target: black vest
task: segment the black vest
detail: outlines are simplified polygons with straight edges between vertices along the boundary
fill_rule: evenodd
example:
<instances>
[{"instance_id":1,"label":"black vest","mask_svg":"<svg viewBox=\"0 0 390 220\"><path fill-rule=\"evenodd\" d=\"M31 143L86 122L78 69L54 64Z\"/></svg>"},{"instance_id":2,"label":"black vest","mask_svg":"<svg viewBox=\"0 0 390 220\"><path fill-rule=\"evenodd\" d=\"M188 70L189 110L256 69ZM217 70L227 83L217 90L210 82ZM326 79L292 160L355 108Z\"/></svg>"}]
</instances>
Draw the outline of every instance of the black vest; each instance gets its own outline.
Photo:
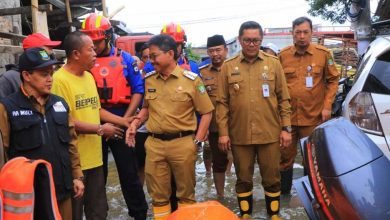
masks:
<instances>
[{"instance_id":1,"label":"black vest","mask_svg":"<svg viewBox=\"0 0 390 220\"><path fill-rule=\"evenodd\" d=\"M69 131L68 120L68 116L69 108L65 100L58 96L54 95L50 95L45 106L45 116L34 108L30 100L19 91L1 100L7 110L10 126L10 141L8 150L8 154L10 159L15 157L22 156L32 159L43 159L49 162L52 166L57 200L61 201L70 197L73 187L73 182L72 173L69 150L69 143L71 139Z\"/></svg>"}]
</instances>

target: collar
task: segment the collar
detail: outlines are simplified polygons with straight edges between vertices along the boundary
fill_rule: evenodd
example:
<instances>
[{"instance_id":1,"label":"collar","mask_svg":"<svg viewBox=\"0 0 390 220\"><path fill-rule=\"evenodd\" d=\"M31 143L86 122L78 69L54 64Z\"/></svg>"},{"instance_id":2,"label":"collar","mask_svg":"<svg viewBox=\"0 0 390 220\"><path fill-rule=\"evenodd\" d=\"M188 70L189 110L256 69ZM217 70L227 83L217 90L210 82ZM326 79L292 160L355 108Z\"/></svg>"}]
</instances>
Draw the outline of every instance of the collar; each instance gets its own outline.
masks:
<instances>
[{"instance_id":1,"label":"collar","mask_svg":"<svg viewBox=\"0 0 390 220\"><path fill-rule=\"evenodd\" d=\"M305 53L307 53L311 55L315 54L314 53L315 47L312 43L310 43L308 48L306 49ZM292 47L291 48L291 53L295 55L296 54L298 54L295 45Z\"/></svg>"},{"instance_id":2,"label":"collar","mask_svg":"<svg viewBox=\"0 0 390 220\"><path fill-rule=\"evenodd\" d=\"M181 75L179 74L184 70L178 65L176 65L175 69L173 71L169 76L167 79L173 75L174 76L177 78ZM160 78L163 79L163 78L159 72L156 77L156 79Z\"/></svg>"},{"instance_id":3,"label":"collar","mask_svg":"<svg viewBox=\"0 0 390 220\"><path fill-rule=\"evenodd\" d=\"M110 51L109 56L114 56L116 51L115 48L116 47L111 46L111 47Z\"/></svg>"},{"instance_id":4,"label":"collar","mask_svg":"<svg viewBox=\"0 0 390 220\"><path fill-rule=\"evenodd\" d=\"M246 59L242 52L242 50L241 50L239 55L240 61L241 62L246 61ZM263 60L264 59L264 55L259 51L261 50L259 50L256 60L259 59L259 60Z\"/></svg>"},{"instance_id":5,"label":"collar","mask_svg":"<svg viewBox=\"0 0 390 220\"><path fill-rule=\"evenodd\" d=\"M23 96L33 103L36 104L41 105L33 95L28 94L28 91L23 87L23 83L20 87L21 92ZM44 104L42 106L46 105L48 102L50 95L48 95L44 100Z\"/></svg>"},{"instance_id":6,"label":"collar","mask_svg":"<svg viewBox=\"0 0 390 220\"><path fill-rule=\"evenodd\" d=\"M220 72L221 70L222 65L221 67L216 67L211 64L210 65L209 69L212 71Z\"/></svg>"}]
</instances>

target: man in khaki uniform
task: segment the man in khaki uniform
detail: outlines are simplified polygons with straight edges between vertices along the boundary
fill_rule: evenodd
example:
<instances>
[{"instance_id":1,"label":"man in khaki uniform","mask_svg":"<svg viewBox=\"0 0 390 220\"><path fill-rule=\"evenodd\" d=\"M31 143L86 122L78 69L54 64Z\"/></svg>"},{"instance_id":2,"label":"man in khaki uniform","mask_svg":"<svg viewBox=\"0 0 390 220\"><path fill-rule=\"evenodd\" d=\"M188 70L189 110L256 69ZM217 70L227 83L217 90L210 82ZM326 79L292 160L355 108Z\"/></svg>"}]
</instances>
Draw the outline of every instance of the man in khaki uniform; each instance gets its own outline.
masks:
<instances>
[{"instance_id":1,"label":"man in khaki uniform","mask_svg":"<svg viewBox=\"0 0 390 220\"><path fill-rule=\"evenodd\" d=\"M273 219L278 219L280 192L280 175L279 171L280 149L289 146L291 141L291 134L285 130L290 124L290 99L283 71L278 59L259 50L263 36L262 28L257 22L249 21L242 24L239 31L239 40L242 47L241 53L225 62L222 68L219 79L216 111L219 136L219 143L221 150L229 150L231 144L237 176L236 189L241 214L243 218L249 218L252 211L252 197L254 164L256 156L259 167L265 192L267 212Z\"/></svg>"},{"instance_id":2,"label":"man in khaki uniform","mask_svg":"<svg viewBox=\"0 0 390 220\"><path fill-rule=\"evenodd\" d=\"M127 142L130 146L134 146L136 129L148 118L146 125L149 135L145 143L146 155L145 174L148 191L152 199L154 218L159 220L166 219L171 210L169 199L171 192L171 172L173 173L177 186L177 196L179 200L179 208L184 205L195 203L195 162L197 158L196 144L204 140L212 117L213 106L207 94L206 89L202 81L196 74L178 67L176 60L178 56L175 40L167 35L158 35L149 40L150 58L155 70L145 76L145 95L143 108L135 118L127 132ZM195 111L202 115L197 132L194 139L195 132L197 125Z\"/></svg>"},{"instance_id":3,"label":"man in khaki uniform","mask_svg":"<svg viewBox=\"0 0 390 220\"><path fill-rule=\"evenodd\" d=\"M228 48L226 47L226 43L222 35L215 35L208 38L207 43L207 52L212 62L200 68L201 74L209 96L214 106L216 105L216 101L218 82L217 84L218 75L220 74L221 68L226 58L228 52ZM223 197L224 195L225 172L228 164L227 152L219 150L218 145L218 131L215 117L212 118L209 129L209 134L208 139L210 144L213 172L213 177L217 193L217 195ZM205 149L203 153L204 155L204 161L206 166L207 157L205 155L208 153Z\"/></svg>"},{"instance_id":4,"label":"man in khaki uniform","mask_svg":"<svg viewBox=\"0 0 390 220\"><path fill-rule=\"evenodd\" d=\"M314 128L331 117L331 109L338 87L339 73L336 68L331 54L327 48L317 45L311 43L312 33L312 23L310 19L306 17L300 17L292 22L294 45L284 48L279 55L280 61L284 70L291 98L292 112L292 116L291 120L292 126L292 146L283 150L280 164L281 174L281 188L282 194L289 194L292 186L293 166L295 157L297 153L297 143L299 139L310 135Z\"/></svg>"}]
</instances>

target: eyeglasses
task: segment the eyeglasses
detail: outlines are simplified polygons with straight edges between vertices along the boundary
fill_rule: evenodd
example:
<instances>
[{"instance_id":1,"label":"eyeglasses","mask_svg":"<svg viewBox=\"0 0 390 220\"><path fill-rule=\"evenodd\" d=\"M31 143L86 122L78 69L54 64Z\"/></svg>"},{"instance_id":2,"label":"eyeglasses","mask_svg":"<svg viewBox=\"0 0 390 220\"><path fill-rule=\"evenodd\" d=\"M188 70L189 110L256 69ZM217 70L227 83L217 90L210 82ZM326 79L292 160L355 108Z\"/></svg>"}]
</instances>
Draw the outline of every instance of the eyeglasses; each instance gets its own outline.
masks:
<instances>
[{"instance_id":1,"label":"eyeglasses","mask_svg":"<svg viewBox=\"0 0 390 220\"><path fill-rule=\"evenodd\" d=\"M245 38L242 40L245 45L248 46L252 43L254 44L252 45L259 46L262 40L262 39L255 38L253 39Z\"/></svg>"}]
</instances>

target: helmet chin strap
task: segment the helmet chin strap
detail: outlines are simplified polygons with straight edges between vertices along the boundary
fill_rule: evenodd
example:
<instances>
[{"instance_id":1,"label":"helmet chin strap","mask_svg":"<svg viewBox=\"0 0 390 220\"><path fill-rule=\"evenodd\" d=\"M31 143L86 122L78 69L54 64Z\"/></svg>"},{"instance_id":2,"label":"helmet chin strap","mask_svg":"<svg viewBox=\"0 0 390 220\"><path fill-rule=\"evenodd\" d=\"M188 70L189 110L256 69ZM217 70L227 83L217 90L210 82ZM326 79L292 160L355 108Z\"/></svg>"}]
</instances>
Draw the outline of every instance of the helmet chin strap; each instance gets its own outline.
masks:
<instances>
[{"instance_id":1,"label":"helmet chin strap","mask_svg":"<svg viewBox=\"0 0 390 220\"><path fill-rule=\"evenodd\" d=\"M105 46L103 50L98 55L97 53L97 57L102 57L107 56L107 50L109 53L109 49L111 49L111 39L110 37L106 37L105 40Z\"/></svg>"}]
</instances>

